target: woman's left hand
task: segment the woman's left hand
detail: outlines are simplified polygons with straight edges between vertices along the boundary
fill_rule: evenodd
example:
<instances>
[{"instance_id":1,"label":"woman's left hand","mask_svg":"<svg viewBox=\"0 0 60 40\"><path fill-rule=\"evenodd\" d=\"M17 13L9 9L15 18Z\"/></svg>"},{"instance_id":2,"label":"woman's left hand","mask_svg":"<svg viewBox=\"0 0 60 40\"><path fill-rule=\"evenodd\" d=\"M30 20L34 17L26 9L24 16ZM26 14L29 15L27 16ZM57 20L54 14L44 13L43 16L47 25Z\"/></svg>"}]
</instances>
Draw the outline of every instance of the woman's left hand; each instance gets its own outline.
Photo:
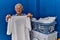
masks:
<instances>
[{"instance_id":1,"label":"woman's left hand","mask_svg":"<svg viewBox=\"0 0 60 40\"><path fill-rule=\"evenodd\" d=\"M30 13L29 14L28 12L27 17L32 18L33 15Z\"/></svg>"}]
</instances>

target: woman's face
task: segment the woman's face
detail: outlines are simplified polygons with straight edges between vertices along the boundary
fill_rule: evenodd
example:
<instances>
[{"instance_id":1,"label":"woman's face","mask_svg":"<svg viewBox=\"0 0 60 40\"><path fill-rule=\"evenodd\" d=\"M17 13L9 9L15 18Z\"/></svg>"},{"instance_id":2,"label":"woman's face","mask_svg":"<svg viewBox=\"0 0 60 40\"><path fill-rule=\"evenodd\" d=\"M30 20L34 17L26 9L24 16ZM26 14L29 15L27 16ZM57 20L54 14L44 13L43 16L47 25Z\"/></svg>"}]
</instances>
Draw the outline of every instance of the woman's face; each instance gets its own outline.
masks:
<instances>
[{"instance_id":1,"label":"woman's face","mask_svg":"<svg viewBox=\"0 0 60 40\"><path fill-rule=\"evenodd\" d=\"M15 10L17 14L21 14L22 12L22 6L16 6Z\"/></svg>"}]
</instances>

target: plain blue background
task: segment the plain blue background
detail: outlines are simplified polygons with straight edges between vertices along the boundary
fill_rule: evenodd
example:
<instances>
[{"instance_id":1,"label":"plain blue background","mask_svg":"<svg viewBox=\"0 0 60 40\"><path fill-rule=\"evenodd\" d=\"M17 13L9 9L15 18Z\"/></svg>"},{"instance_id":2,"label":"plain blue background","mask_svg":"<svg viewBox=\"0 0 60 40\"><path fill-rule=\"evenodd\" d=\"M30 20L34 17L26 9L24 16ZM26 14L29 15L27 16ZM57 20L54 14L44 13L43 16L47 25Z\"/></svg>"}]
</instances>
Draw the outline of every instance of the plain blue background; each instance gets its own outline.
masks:
<instances>
[{"instance_id":1,"label":"plain blue background","mask_svg":"<svg viewBox=\"0 0 60 40\"><path fill-rule=\"evenodd\" d=\"M0 40L11 40L11 36L7 36L6 34L7 28L7 24L5 20L5 16L8 14L15 14L15 12L14 8L15 4L20 3L24 6L24 8L23 12L27 14L29 12L30 12L34 15L33 16L37 18L51 16L57 16L57 21L56 19L57 22L56 29L59 33L58 32L58 37L60 37L60 0L0 0Z\"/></svg>"}]
</instances>

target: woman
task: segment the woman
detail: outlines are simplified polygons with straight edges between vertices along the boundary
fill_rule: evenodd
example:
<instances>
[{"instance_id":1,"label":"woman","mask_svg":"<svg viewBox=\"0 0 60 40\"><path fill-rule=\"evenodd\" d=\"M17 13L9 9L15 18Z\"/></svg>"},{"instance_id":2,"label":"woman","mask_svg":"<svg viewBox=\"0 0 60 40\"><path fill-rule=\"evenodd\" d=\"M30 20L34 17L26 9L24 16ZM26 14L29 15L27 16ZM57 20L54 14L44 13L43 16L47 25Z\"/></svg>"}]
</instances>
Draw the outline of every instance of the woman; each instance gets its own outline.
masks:
<instances>
[{"instance_id":1,"label":"woman","mask_svg":"<svg viewBox=\"0 0 60 40\"><path fill-rule=\"evenodd\" d=\"M19 3L15 5L15 7L16 15L13 16L24 16L23 12L22 14L23 8L22 4ZM10 14L6 16L6 21L10 20L8 19L11 18L11 15ZM31 18L32 16L31 12L30 14L29 12L26 16Z\"/></svg>"}]
</instances>

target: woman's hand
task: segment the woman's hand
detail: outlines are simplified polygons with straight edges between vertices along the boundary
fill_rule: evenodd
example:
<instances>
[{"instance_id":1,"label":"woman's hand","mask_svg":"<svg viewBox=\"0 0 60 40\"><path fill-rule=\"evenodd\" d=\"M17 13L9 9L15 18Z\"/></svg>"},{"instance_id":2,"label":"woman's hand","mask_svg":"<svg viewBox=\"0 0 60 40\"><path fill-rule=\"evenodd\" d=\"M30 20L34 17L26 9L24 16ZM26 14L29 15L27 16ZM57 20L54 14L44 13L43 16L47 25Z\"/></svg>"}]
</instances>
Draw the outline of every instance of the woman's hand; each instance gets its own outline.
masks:
<instances>
[{"instance_id":1,"label":"woman's hand","mask_svg":"<svg viewBox=\"0 0 60 40\"><path fill-rule=\"evenodd\" d=\"M11 15L9 13L6 17L6 21L8 21L11 17Z\"/></svg>"},{"instance_id":2,"label":"woman's hand","mask_svg":"<svg viewBox=\"0 0 60 40\"><path fill-rule=\"evenodd\" d=\"M29 14L28 12L27 17L32 18L33 15L30 13Z\"/></svg>"}]
</instances>

